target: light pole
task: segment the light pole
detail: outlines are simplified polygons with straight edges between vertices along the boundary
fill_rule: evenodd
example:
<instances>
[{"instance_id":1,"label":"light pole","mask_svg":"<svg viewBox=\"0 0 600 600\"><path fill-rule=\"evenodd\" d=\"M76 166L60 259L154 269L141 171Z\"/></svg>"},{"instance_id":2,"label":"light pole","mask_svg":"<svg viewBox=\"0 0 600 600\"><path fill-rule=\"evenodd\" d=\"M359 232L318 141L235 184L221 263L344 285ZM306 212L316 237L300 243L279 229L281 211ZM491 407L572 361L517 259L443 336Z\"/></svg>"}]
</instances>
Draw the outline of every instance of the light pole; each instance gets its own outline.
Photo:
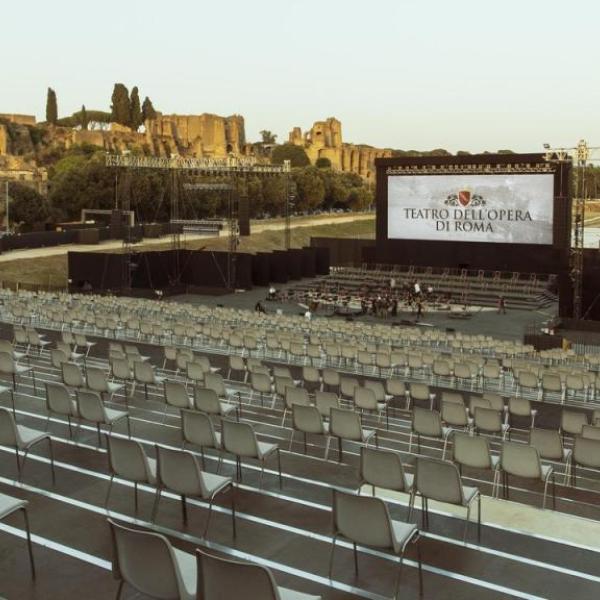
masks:
<instances>
[{"instance_id":1,"label":"light pole","mask_svg":"<svg viewBox=\"0 0 600 600\"><path fill-rule=\"evenodd\" d=\"M6 234L9 234L10 229L9 226L9 182L7 179L5 182L5 195L6 217L5 215L6 223Z\"/></svg>"}]
</instances>

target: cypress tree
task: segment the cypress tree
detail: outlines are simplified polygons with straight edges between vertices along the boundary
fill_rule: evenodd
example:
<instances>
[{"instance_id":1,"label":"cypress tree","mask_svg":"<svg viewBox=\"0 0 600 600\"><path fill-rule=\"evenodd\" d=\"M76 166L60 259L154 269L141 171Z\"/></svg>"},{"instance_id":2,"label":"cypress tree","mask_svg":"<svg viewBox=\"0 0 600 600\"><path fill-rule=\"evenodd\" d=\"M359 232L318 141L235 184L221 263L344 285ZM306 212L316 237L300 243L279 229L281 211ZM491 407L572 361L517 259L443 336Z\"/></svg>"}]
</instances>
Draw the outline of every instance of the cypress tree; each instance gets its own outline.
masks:
<instances>
[{"instance_id":1,"label":"cypress tree","mask_svg":"<svg viewBox=\"0 0 600 600\"><path fill-rule=\"evenodd\" d=\"M130 125L133 130L137 131L140 126L143 122L142 113L140 102L138 87L134 86L131 92L130 103Z\"/></svg>"},{"instance_id":2,"label":"cypress tree","mask_svg":"<svg viewBox=\"0 0 600 600\"><path fill-rule=\"evenodd\" d=\"M47 92L46 113L46 121L51 124L56 124L58 118L57 103L57 99L55 91L51 88L48 88Z\"/></svg>"},{"instance_id":3,"label":"cypress tree","mask_svg":"<svg viewBox=\"0 0 600 600\"><path fill-rule=\"evenodd\" d=\"M112 95L111 116L111 121L127 126L131 126L130 120L131 118L131 109L129 95L127 88L123 83L115 83Z\"/></svg>"},{"instance_id":4,"label":"cypress tree","mask_svg":"<svg viewBox=\"0 0 600 600\"><path fill-rule=\"evenodd\" d=\"M82 129L86 130L88 129L89 121L85 105L82 105L80 117L80 120Z\"/></svg>"},{"instance_id":5,"label":"cypress tree","mask_svg":"<svg viewBox=\"0 0 600 600\"><path fill-rule=\"evenodd\" d=\"M156 119L156 112L153 106L151 101L148 96L146 96L143 103L142 108L142 117L144 122L148 120Z\"/></svg>"}]
</instances>

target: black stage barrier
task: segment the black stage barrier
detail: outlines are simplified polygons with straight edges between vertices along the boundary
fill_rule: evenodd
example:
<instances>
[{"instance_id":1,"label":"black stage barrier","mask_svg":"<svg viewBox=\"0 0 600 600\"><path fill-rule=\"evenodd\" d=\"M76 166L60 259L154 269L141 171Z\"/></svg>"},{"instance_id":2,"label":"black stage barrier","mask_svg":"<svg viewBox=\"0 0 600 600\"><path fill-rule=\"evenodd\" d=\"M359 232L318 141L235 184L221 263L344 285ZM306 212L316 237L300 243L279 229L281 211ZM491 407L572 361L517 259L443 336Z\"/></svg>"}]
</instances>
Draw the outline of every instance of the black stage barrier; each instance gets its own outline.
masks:
<instances>
[{"instance_id":1,"label":"black stage barrier","mask_svg":"<svg viewBox=\"0 0 600 600\"><path fill-rule=\"evenodd\" d=\"M329 248L326 247L310 246L314 248L316 255L316 275L325 275L329 274L330 262L330 253Z\"/></svg>"},{"instance_id":2,"label":"black stage barrier","mask_svg":"<svg viewBox=\"0 0 600 600\"><path fill-rule=\"evenodd\" d=\"M315 248L308 247L304 247L301 251L302 251L302 277L315 277L317 273L316 264L317 261L316 256L317 253Z\"/></svg>"},{"instance_id":3,"label":"black stage barrier","mask_svg":"<svg viewBox=\"0 0 600 600\"><path fill-rule=\"evenodd\" d=\"M270 266L271 254L261 252L252 256L252 281L254 286L267 286L270 282Z\"/></svg>"}]
</instances>

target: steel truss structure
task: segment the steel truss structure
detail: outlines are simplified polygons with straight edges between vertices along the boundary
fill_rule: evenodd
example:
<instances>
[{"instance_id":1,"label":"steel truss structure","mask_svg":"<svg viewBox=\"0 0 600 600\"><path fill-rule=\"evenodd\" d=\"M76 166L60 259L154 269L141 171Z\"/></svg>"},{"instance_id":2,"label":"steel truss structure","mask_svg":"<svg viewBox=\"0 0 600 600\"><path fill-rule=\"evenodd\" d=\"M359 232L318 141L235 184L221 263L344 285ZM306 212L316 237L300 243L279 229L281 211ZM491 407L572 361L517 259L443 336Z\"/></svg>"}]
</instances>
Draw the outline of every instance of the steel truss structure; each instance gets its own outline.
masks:
<instances>
[{"instance_id":1,"label":"steel truss structure","mask_svg":"<svg viewBox=\"0 0 600 600\"><path fill-rule=\"evenodd\" d=\"M183 189L223 191L228 192L228 250L226 284L228 289L233 289L235 282L235 254L239 246L238 210L240 196L247 197L247 177L251 175L258 176L285 176L286 182L284 247L288 250L290 243L290 197L294 192L290 182L291 164L289 160L280 165L275 165L258 163L254 157L195 158L139 156L130 154L113 154L107 153L105 163L107 167L126 170L147 169L164 171L170 174L169 183L171 190L170 222L181 222L179 206L179 192L177 182L177 173L183 171L195 176L215 176L228 179L228 183L203 183L189 184ZM129 231L123 240L123 251L126 256L123 277L123 283L126 290L131 290L131 266L132 242ZM181 250L181 229L175 225L172 229L172 250ZM176 252L176 281L180 281L181 271L179 261L179 252ZM130 201L127 193L120 209L130 211Z\"/></svg>"}]
</instances>

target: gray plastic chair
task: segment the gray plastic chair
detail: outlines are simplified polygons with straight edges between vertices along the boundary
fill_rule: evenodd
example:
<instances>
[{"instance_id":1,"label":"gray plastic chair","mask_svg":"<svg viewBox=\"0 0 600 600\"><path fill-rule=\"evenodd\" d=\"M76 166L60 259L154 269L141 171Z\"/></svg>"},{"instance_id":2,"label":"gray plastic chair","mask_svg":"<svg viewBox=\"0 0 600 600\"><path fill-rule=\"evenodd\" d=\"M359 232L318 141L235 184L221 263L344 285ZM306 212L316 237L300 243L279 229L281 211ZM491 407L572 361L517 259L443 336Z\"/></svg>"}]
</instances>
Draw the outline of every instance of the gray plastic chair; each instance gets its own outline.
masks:
<instances>
[{"instance_id":1,"label":"gray plastic chair","mask_svg":"<svg viewBox=\"0 0 600 600\"><path fill-rule=\"evenodd\" d=\"M478 506L477 529L477 538L479 543L481 538L481 496L477 487L463 486L458 469L452 462L423 456L416 456L415 475L409 506L409 521L412 514L416 497L420 494L422 502L422 519L424 528L428 528L429 522L428 503L429 499L440 502L466 507L467 511L463 539L466 540L467 530L470 518L472 504L476 499Z\"/></svg>"},{"instance_id":2,"label":"gray plastic chair","mask_svg":"<svg viewBox=\"0 0 600 600\"><path fill-rule=\"evenodd\" d=\"M198 498L209 503L208 514L202 538L206 537L211 519L213 504L219 494L231 493L231 502L233 533L235 538L236 534L234 486L231 478L208 473L202 471L195 455L188 451L171 449L157 445L157 485L156 496L151 520L156 521L162 491L166 490L181 496L182 515L184 524L188 523L186 498Z\"/></svg>"},{"instance_id":3,"label":"gray plastic chair","mask_svg":"<svg viewBox=\"0 0 600 600\"><path fill-rule=\"evenodd\" d=\"M563 442L560 433L556 430L535 428L530 430L529 445L537 449L540 458L553 461L565 463L565 474L564 483L567 484L571 460L572 450L564 448Z\"/></svg>"},{"instance_id":4,"label":"gray plastic chair","mask_svg":"<svg viewBox=\"0 0 600 600\"><path fill-rule=\"evenodd\" d=\"M294 439L294 435L296 431L303 433L304 454L307 454L307 434L325 436L327 439L325 453L327 455L329 448L330 441L329 432L329 424L323 421L323 417L316 406L292 403L292 433L288 450L291 450Z\"/></svg>"},{"instance_id":5,"label":"gray plastic chair","mask_svg":"<svg viewBox=\"0 0 600 600\"><path fill-rule=\"evenodd\" d=\"M277 586L272 574L269 569L260 565L214 556L197 548L198 592L198 598L205 600L230 600L243 597L243 600L321 600L321 596L316 596Z\"/></svg>"},{"instance_id":6,"label":"gray plastic chair","mask_svg":"<svg viewBox=\"0 0 600 600\"><path fill-rule=\"evenodd\" d=\"M553 510L555 507L555 477L553 467L549 465L542 465L538 451L535 447L513 442L506 442L502 445L499 468L496 472L494 486L497 491L502 476L503 490L503 496L508 499L510 490L509 483L509 476L516 476L524 478L540 480L544 483L544 488L542 508L545 508L547 495L548 483L552 481Z\"/></svg>"},{"instance_id":7,"label":"gray plastic chair","mask_svg":"<svg viewBox=\"0 0 600 600\"><path fill-rule=\"evenodd\" d=\"M228 416L233 412L235 412L239 421L239 414L238 407L228 402L224 402L220 400L216 392L212 389L201 387L196 387L194 391L194 406L196 410L203 412L209 415L224 417Z\"/></svg>"},{"instance_id":8,"label":"gray plastic chair","mask_svg":"<svg viewBox=\"0 0 600 600\"><path fill-rule=\"evenodd\" d=\"M317 390L315 393L315 405L321 415L325 419L329 419L331 408L340 408L340 403L339 398L334 392L321 391Z\"/></svg>"},{"instance_id":9,"label":"gray plastic chair","mask_svg":"<svg viewBox=\"0 0 600 600\"><path fill-rule=\"evenodd\" d=\"M412 474L405 473L400 455L399 453L393 451L366 447L361 447L360 462L360 466L359 470L361 482L360 487L366 484L372 486L372 495L375 496L375 487L399 492L410 493L412 488L414 478Z\"/></svg>"},{"instance_id":10,"label":"gray plastic chair","mask_svg":"<svg viewBox=\"0 0 600 600\"><path fill-rule=\"evenodd\" d=\"M97 434L99 446L101 446L101 425L107 426L110 434L115 423L123 419L127 420L126 421L128 436L131 437L130 421L128 412L106 408L99 394L89 390L77 390L77 406L80 419L92 422L96 425Z\"/></svg>"},{"instance_id":11,"label":"gray plastic chair","mask_svg":"<svg viewBox=\"0 0 600 600\"><path fill-rule=\"evenodd\" d=\"M107 519L110 526L113 554L112 569L113 575L119 582L116 598L121 598L125 582L137 591L159 600L197 600L197 568L194 556L174 548L166 537L153 532L133 529L119 525L115 521Z\"/></svg>"},{"instance_id":12,"label":"gray plastic chair","mask_svg":"<svg viewBox=\"0 0 600 600\"><path fill-rule=\"evenodd\" d=\"M421 559L419 542L419 530L415 524L392 521L386 504L381 498L355 495L333 489L333 535L329 566L329 579L332 577L334 555L337 539L345 539L353 544L355 574L358 574L358 555L357 546L389 550L399 556L400 560L398 573L394 589L394 599L398 598L404 556L409 543L416 544L419 569L419 587L421 595L423 589Z\"/></svg>"},{"instance_id":13,"label":"gray plastic chair","mask_svg":"<svg viewBox=\"0 0 600 600\"><path fill-rule=\"evenodd\" d=\"M35 581L36 576L31 537L30 527L27 508L28 506L28 501L19 499L0 493L0 520L3 520L10 515L18 511L22 511L25 523L26 535L32 577Z\"/></svg>"},{"instance_id":14,"label":"gray plastic chair","mask_svg":"<svg viewBox=\"0 0 600 600\"><path fill-rule=\"evenodd\" d=\"M34 393L37 394L35 372L33 367L19 364L16 361L12 353L0 352L0 374L10 375L13 383L13 390L17 390L17 378L27 373L31 373L34 390Z\"/></svg>"},{"instance_id":15,"label":"gray plastic chair","mask_svg":"<svg viewBox=\"0 0 600 600\"><path fill-rule=\"evenodd\" d=\"M368 445L369 442L373 437L377 448L379 445L377 431L372 429L367 429L363 428L359 414L352 410L337 408L331 408L330 413L330 436L338 439L338 462L342 462L343 452L343 440L356 442ZM325 459L327 459L328 453L326 453Z\"/></svg>"},{"instance_id":16,"label":"gray plastic chair","mask_svg":"<svg viewBox=\"0 0 600 600\"><path fill-rule=\"evenodd\" d=\"M19 478L21 480L24 470L28 454L31 448L42 441L47 441L49 446L50 463L53 483L55 483L55 472L53 444L50 434L17 424L11 411L2 407L0 409L0 445L14 448ZM23 459L20 463L19 456L19 451L23 451Z\"/></svg>"},{"instance_id":17,"label":"gray plastic chair","mask_svg":"<svg viewBox=\"0 0 600 600\"><path fill-rule=\"evenodd\" d=\"M438 411L415 406L413 409L411 424L411 431L409 439L409 452L411 452L413 436L416 435L417 439L417 450L420 454L421 448L421 436L436 438L443 440L443 452L442 457L445 457L446 450L449 437L453 433L453 429L442 425L441 415Z\"/></svg>"},{"instance_id":18,"label":"gray plastic chair","mask_svg":"<svg viewBox=\"0 0 600 600\"><path fill-rule=\"evenodd\" d=\"M156 470L157 472L156 460L149 458L146 454L144 448L139 442L130 439L107 435L107 440L109 471L111 475L105 499L105 507L108 507L113 481L115 477L133 482L134 486L134 502L136 514L138 509L138 484L156 485L157 481Z\"/></svg>"},{"instance_id":19,"label":"gray plastic chair","mask_svg":"<svg viewBox=\"0 0 600 600\"><path fill-rule=\"evenodd\" d=\"M571 474L571 485L576 486L577 466L581 466L592 469L600 470L600 440L584 437L580 435L575 436L571 461L570 476Z\"/></svg>"},{"instance_id":20,"label":"gray plastic chair","mask_svg":"<svg viewBox=\"0 0 600 600\"><path fill-rule=\"evenodd\" d=\"M266 443L258 441L256 434L252 425L245 423L235 422L228 419L222 419L222 444L225 451L234 455L236 460L236 475L238 480L242 481L242 458L252 458L258 460L261 465L261 471L259 481L259 487L262 487L262 483L265 463L273 454L277 459L279 482L279 488L283 486L282 476L280 450L277 444Z\"/></svg>"},{"instance_id":21,"label":"gray plastic chair","mask_svg":"<svg viewBox=\"0 0 600 600\"><path fill-rule=\"evenodd\" d=\"M182 448L185 448L186 444L192 444L200 447L202 464L202 469L205 470L205 449L214 449L219 455L217 470L219 472L222 461L222 445L221 434L215 431L214 426L208 414L202 413L194 410L182 409L181 413L182 423Z\"/></svg>"},{"instance_id":22,"label":"gray plastic chair","mask_svg":"<svg viewBox=\"0 0 600 600\"><path fill-rule=\"evenodd\" d=\"M67 418L69 431L69 436L72 437L72 417L79 417L76 401L70 395L65 385L57 382L48 382L45 384L46 390L46 406L48 413L45 430L47 431L49 422L52 414L60 415Z\"/></svg>"},{"instance_id":23,"label":"gray plastic chair","mask_svg":"<svg viewBox=\"0 0 600 600\"><path fill-rule=\"evenodd\" d=\"M119 392L124 389L124 384L117 383L109 381L107 375L103 369L89 366L86 369L86 376L88 388L99 393L102 398L103 394L109 402L115 393Z\"/></svg>"},{"instance_id":24,"label":"gray plastic chair","mask_svg":"<svg viewBox=\"0 0 600 600\"><path fill-rule=\"evenodd\" d=\"M415 401L427 402L431 411L433 408L435 397L435 393L431 392L429 386L426 384L417 382L409 383L409 391L407 405L407 411L410 407L411 401L414 408Z\"/></svg>"},{"instance_id":25,"label":"gray plastic chair","mask_svg":"<svg viewBox=\"0 0 600 600\"><path fill-rule=\"evenodd\" d=\"M288 411L292 409L295 404L299 404L305 406L310 406L310 399L308 391L306 388L299 388L291 386L287 386L285 389L285 398L284 396L285 404L281 426L283 427L285 423L285 419Z\"/></svg>"},{"instance_id":26,"label":"gray plastic chair","mask_svg":"<svg viewBox=\"0 0 600 600\"><path fill-rule=\"evenodd\" d=\"M452 458L453 462L457 464L462 475L462 467L466 467L481 470L491 470L494 474L500 461L499 456L492 455L490 449L488 438L481 436L472 436L466 433L460 432L455 432L453 439L453 453Z\"/></svg>"}]
</instances>

